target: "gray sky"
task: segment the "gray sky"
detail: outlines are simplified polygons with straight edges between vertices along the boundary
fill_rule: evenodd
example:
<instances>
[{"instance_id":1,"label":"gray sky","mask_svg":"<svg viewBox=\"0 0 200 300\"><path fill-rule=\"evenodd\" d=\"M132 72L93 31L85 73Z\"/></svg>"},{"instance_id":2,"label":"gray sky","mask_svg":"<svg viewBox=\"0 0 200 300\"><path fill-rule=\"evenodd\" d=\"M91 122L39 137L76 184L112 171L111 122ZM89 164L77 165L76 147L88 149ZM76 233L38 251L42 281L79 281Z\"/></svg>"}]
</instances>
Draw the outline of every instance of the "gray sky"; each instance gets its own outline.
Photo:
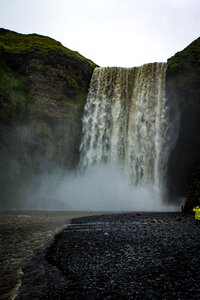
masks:
<instances>
[{"instance_id":1,"label":"gray sky","mask_svg":"<svg viewBox=\"0 0 200 300\"><path fill-rule=\"evenodd\" d=\"M131 67L140 65L151 62L164 62L170 57L184 48L200 35L200 0L0 0L0 27L2 27L23 33L36 33L49 36L59 41L65 46L80 53L101 66L112 66Z\"/></svg>"}]
</instances>

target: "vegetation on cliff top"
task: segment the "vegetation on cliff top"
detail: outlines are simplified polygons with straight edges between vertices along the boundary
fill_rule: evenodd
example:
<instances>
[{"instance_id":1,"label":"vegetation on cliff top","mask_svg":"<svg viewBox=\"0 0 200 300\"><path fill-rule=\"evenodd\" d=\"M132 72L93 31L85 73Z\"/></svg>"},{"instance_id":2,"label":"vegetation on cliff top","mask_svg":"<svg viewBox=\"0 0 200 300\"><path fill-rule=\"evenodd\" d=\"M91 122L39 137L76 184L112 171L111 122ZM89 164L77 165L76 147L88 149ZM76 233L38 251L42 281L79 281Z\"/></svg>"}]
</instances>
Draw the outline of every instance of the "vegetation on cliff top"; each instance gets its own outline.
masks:
<instances>
[{"instance_id":1,"label":"vegetation on cliff top","mask_svg":"<svg viewBox=\"0 0 200 300\"><path fill-rule=\"evenodd\" d=\"M187 69L189 71L198 75L200 75L200 38L198 38L194 41L184 49L181 51L176 53L173 57L169 58L167 62L169 71L174 73L175 74L182 71L183 69ZM192 64L192 68L191 70L191 66Z\"/></svg>"},{"instance_id":2,"label":"vegetation on cliff top","mask_svg":"<svg viewBox=\"0 0 200 300\"><path fill-rule=\"evenodd\" d=\"M65 47L59 42L49 37L36 34L27 34L27 35L14 32L6 29L0 28L0 50L3 50L7 52L12 52L17 54L28 52L26 51L32 52L36 52L43 53L53 51L59 51L70 56L87 63L93 67L95 67L95 65L92 61L87 59L75 51L73 51Z\"/></svg>"}]
</instances>

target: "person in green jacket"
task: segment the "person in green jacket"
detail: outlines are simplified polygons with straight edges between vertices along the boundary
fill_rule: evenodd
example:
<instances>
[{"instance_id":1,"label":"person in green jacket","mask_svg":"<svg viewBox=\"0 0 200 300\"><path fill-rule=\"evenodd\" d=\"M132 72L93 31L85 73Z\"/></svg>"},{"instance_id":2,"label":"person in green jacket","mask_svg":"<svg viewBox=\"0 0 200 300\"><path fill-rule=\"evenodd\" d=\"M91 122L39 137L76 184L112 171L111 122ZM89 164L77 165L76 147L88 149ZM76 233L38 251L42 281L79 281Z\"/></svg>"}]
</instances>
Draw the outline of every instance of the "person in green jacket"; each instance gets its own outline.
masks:
<instances>
[{"instance_id":1,"label":"person in green jacket","mask_svg":"<svg viewBox=\"0 0 200 300\"><path fill-rule=\"evenodd\" d=\"M200 220L200 207L198 206L197 206L193 208L194 213L195 211L195 216L196 224L198 227Z\"/></svg>"}]
</instances>

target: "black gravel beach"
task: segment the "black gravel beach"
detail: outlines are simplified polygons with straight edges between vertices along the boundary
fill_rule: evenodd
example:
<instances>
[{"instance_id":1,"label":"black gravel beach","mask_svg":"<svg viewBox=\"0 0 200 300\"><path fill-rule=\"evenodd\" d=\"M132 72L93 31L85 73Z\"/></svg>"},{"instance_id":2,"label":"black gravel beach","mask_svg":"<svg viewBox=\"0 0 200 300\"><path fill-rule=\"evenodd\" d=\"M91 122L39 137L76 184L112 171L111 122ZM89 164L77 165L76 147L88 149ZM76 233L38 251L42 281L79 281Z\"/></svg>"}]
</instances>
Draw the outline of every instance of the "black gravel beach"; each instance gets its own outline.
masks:
<instances>
[{"instance_id":1,"label":"black gravel beach","mask_svg":"<svg viewBox=\"0 0 200 300\"><path fill-rule=\"evenodd\" d=\"M39 252L35 255L23 270L22 285L19 290L19 294L15 299L84 299L88 300L99 299L172 299L177 300L200 299L200 227L196 226L193 216L184 217L177 213L128 213L126 214L114 214L77 218L72 220L71 226L65 229L55 237L53 242L46 249ZM35 279L29 282L27 278L30 272L35 272Z\"/></svg>"}]
</instances>

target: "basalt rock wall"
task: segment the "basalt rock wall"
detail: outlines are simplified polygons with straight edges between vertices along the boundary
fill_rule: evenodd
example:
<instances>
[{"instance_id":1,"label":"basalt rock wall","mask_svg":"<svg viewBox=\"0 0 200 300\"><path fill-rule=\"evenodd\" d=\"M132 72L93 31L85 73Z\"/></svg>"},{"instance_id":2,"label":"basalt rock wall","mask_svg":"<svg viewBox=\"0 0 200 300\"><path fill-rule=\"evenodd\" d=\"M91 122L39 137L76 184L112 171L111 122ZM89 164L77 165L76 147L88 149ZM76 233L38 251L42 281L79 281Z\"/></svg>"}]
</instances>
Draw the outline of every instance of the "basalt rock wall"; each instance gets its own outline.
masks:
<instances>
[{"instance_id":1,"label":"basalt rock wall","mask_svg":"<svg viewBox=\"0 0 200 300\"><path fill-rule=\"evenodd\" d=\"M90 81L91 76L96 65L82 56L78 53L66 48L56 41L48 37L41 36L36 34L24 35L7 30L1 28L0 33L0 166L0 192L1 204L8 207L7 203L12 203L19 193L21 187L38 175L46 172L50 173L56 169L68 169L75 168L79 160L79 148L81 133L81 119Z\"/></svg>"},{"instance_id":2,"label":"basalt rock wall","mask_svg":"<svg viewBox=\"0 0 200 300\"><path fill-rule=\"evenodd\" d=\"M167 96L170 100L172 106L171 111L171 120L173 128L171 135L171 141L173 144L172 151L168 161L167 178L167 188L169 195L169 200L174 201L180 199L185 199L190 188L191 182L191 176L195 170L200 166L200 37L182 51L176 54L168 60L167 77Z\"/></svg>"}]
</instances>

